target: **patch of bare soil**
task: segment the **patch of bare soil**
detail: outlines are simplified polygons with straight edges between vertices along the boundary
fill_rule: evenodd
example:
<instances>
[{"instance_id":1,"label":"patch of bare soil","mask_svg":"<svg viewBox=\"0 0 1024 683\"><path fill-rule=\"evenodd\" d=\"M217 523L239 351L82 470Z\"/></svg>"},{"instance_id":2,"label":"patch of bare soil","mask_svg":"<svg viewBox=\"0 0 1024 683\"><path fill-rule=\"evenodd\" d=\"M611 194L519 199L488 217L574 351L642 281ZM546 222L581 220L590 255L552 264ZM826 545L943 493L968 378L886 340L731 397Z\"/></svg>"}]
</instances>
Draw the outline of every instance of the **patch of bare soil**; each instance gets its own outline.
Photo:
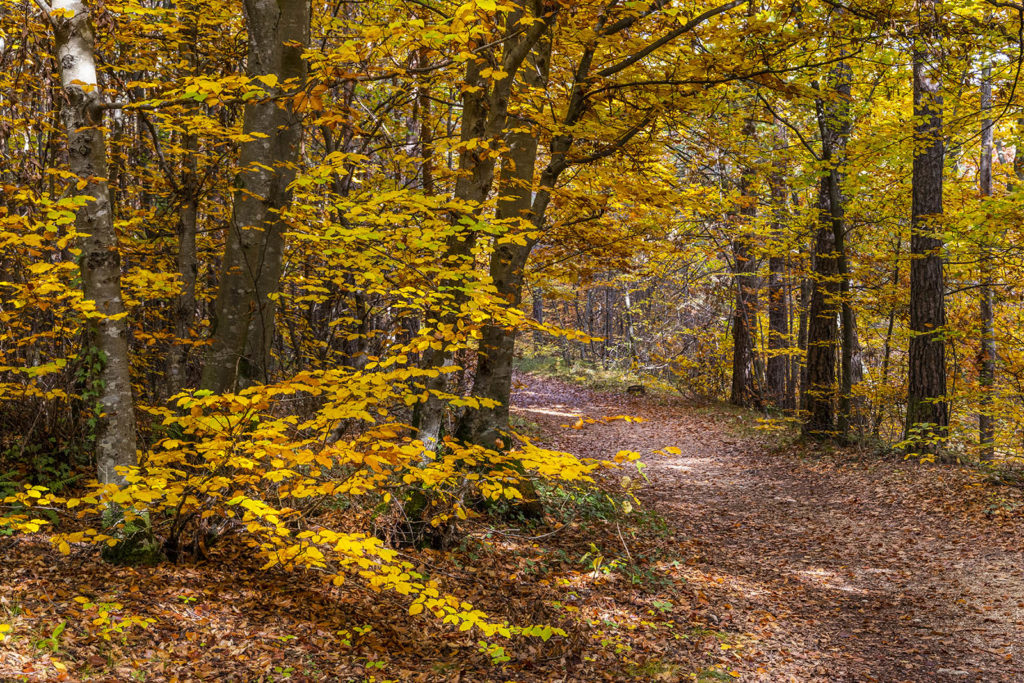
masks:
<instances>
[{"instance_id":1,"label":"patch of bare soil","mask_svg":"<svg viewBox=\"0 0 1024 683\"><path fill-rule=\"evenodd\" d=\"M721 656L744 681L1024 681L1024 508L992 511L993 490L978 485L967 471L840 452L825 452L809 446L780 447L761 431L750 414L648 397L594 392L551 380L522 377L513 402L519 419L535 422L563 449L585 456L606 457L620 449L647 451L668 446L681 447L682 455L652 459L644 501L663 515L679 540L680 559L689 569L688 580L698 596L707 596L712 622L747 638ZM590 417L628 414L646 418L641 424L594 425L577 431L557 428L581 413Z\"/></svg>"}]
</instances>

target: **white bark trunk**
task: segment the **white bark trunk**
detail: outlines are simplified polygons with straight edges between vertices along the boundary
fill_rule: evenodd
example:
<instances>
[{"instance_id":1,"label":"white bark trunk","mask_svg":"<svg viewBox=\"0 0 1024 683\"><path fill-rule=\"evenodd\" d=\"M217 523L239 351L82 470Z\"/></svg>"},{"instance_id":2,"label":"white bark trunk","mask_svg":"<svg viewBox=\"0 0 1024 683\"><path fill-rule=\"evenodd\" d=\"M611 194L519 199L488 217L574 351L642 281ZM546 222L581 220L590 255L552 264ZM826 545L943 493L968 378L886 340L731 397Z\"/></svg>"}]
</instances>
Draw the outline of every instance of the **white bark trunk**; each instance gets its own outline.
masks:
<instances>
[{"instance_id":1,"label":"white bark trunk","mask_svg":"<svg viewBox=\"0 0 1024 683\"><path fill-rule=\"evenodd\" d=\"M101 317L92 319L89 325L88 343L94 345L104 360L99 379L102 383L95 449L98 479L102 483L123 483L115 468L136 465L136 435L128 350L128 331L121 291L120 259L110 200L106 147L102 127L103 103L95 66L94 37L89 9L79 0L54 0L50 15L62 85L66 99L63 108L70 171L86 184L82 193L91 200L78 210L75 229L84 235L80 240L82 283L84 298L93 302Z\"/></svg>"}]
</instances>

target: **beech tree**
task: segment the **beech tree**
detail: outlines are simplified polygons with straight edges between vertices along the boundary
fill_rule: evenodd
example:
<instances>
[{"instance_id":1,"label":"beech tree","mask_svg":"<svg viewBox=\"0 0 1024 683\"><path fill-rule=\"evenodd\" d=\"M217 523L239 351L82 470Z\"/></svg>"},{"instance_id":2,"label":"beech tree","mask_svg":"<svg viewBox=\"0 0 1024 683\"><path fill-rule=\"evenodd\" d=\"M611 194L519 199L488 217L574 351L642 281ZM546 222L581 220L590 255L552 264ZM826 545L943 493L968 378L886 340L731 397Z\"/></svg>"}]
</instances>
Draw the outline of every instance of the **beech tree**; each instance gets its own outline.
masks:
<instances>
[{"instance_id":1,"label":"beech tree","mask_svg":"<svg viewBox=\"0 0 1024 683\"><path fill-rule=\"evenodd\" d=\"M271 375L271 347L275 333L276 305L273 295L278 291L283 265L286 222L283 213L289 204L302 133L294 93L301 88L307 70L302 51L309 40L310 0L245 0L244 5L248 35L247 74L268 87L266 100L245 105L243 129L245 137L239 159L240 171L234 195L231 219L227 232L217 297L213 304L211 343L204 359L202 386L218 392L236 389L255 380L267 381Z\"/></svg>"}]
</instances>

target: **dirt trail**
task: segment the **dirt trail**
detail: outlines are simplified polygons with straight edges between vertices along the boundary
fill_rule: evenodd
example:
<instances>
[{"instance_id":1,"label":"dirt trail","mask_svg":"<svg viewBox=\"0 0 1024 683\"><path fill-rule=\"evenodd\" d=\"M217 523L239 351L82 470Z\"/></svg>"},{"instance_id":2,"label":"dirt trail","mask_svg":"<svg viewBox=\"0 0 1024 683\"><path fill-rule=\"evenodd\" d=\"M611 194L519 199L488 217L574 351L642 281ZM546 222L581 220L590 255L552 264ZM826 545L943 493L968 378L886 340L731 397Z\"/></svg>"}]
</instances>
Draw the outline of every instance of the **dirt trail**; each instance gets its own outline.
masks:
<instances>
[{"instance_id":1,"label":"dirt trail","mask_svg":"<svg viewBox=\"0 0 1024 683\"><path fill-rule=\"evenodd\" d=\"M681 559L691 566L722 630L751 635L737 654L735 668L746 681L1024 681L1024 522L1020 513L991 515L991 490L973 487L968 476L951 468L926 467L895 461L774 448L742 415L683 404L588 391L557 382L532 378L514 395L515 414L558 433L556 445L581 455L606 457L620 449L648 450L675 445L683 450L679 457L651 459L646 502L662 514L680 537L692 540L680 546ZM647 421L626 429L594 425L578 431L555 429L580 413L592 417L622 414L642 416Z\"/></svg>"}]
</instances>

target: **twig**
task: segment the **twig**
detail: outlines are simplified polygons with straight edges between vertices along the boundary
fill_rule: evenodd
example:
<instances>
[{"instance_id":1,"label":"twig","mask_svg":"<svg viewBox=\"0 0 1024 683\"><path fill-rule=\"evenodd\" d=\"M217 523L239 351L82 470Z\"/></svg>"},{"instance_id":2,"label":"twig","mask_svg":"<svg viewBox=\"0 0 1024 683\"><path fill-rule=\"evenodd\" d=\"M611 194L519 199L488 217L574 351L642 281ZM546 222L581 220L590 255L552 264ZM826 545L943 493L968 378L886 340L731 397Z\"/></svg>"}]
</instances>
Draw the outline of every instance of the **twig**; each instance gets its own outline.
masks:
<instances>
[{"instance_id":1,"label":"twig","mask_svg":"<svg viewBox=\"0 0 1024 683\"><path fill-rule=\"evenodd\" d=\"M619 522L616 519L616 526L617 534L629 560L630 564L637 564L631 554L622 534Z\"/></svg>"}]
</instances>

